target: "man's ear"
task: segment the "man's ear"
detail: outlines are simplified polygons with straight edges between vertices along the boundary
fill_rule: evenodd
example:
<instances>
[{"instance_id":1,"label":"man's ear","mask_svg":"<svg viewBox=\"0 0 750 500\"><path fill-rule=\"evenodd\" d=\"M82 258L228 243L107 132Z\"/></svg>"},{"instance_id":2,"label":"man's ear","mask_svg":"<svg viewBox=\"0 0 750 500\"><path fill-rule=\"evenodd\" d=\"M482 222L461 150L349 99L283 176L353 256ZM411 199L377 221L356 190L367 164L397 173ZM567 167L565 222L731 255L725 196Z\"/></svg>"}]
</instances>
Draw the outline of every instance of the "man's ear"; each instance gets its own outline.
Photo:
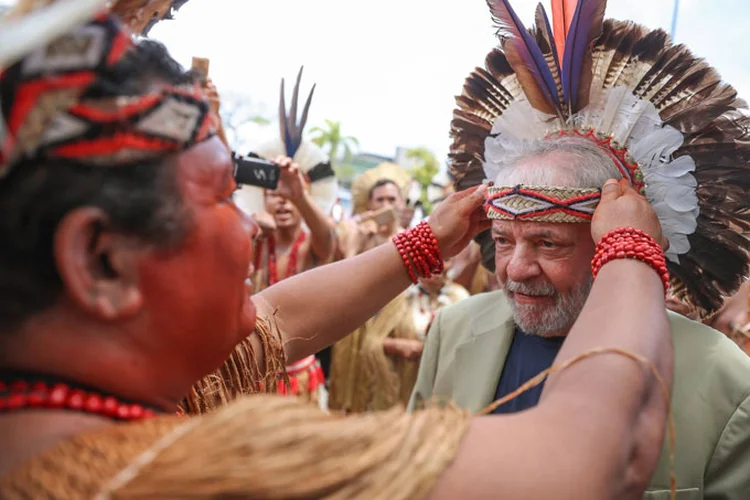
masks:
<instances>
[{"instance_id":1,"label":"man's ear","mask_svg":"<svg viewBox=\"0 0 750 500\"><path fill-rule=\"evenodd\" d=\"M53 248L56 265L64 286L64 293L80 308L106 321L132 317L140 310L142 303L142 295L138 286L138 259L142 249L134 239L111 230L108 217L102 210L94 207L82 207L67 213L57 227L54 238Z\"/></svg>"}]
</instances>

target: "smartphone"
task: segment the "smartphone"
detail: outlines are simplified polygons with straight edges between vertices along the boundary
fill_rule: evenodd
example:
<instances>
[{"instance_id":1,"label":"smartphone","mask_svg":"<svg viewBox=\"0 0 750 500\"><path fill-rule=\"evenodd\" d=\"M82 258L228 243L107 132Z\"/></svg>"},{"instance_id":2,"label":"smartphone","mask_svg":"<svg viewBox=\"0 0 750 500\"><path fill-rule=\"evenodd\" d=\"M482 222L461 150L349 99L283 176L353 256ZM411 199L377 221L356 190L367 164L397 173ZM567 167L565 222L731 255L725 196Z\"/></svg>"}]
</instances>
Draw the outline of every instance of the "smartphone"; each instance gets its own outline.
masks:
<instances>
[{"instance_id":1,"label":"smartphone","mask_svg":"<svg viewBox=\"0 0 750 500\"><path fill-rule=\"evenodd\" d=\"M393 223L396 219L396 213L393 207L384 207L376 211L368 217L362 219L362 223L369 220L374 220L379 226L386 225Z\"/></svg>"},{"instance_id":2,"label":"smartphone","mask_svg":"<svg viewBox=\"0 0 750 500\"><path fill-rule=\"evenodd\" d=\"M209 74L209 70L210 62L208 58L194 57L192 59L192 64L191 68L193 72L197 74L202 80L204 83L207 79Z\"/></svg>"}]
</instances>

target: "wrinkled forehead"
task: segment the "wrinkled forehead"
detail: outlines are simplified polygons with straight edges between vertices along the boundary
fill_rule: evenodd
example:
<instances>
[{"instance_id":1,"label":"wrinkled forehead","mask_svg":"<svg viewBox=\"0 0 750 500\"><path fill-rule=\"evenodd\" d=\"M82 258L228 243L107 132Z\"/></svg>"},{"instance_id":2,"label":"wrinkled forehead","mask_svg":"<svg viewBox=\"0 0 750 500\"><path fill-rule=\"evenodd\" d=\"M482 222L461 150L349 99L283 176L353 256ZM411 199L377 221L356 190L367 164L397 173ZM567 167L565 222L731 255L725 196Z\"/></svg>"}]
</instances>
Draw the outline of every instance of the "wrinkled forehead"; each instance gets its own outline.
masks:
<instances>
[{"instance_id":1,"label":"wrinkled forehead","mask_svg":"<svg viewBox=\"0 0 750 500\"><path fill-rule=\"evenodd\" d=\"M493 180L496 185L515 185L520 184L540 186L556 186L565 187L574 185L574 179L573 170L577 167L574 155L563 151L530 156L521 159L511 167L503 168Z\"/></svg>"},{"instance_id":2,"label":"wrinkled forehead","mask_svg":"<svg viewBox=\"0 0 750 500\"><path fill-rule=\"evenodd\" d=\"M590 241L590 224L582 223L552 223L529 221L505 220L492 220L492 232L493 236L512 237L516 239L562 239L572 242L580 240L584 242Z\"/></svg>"}]
</instances>

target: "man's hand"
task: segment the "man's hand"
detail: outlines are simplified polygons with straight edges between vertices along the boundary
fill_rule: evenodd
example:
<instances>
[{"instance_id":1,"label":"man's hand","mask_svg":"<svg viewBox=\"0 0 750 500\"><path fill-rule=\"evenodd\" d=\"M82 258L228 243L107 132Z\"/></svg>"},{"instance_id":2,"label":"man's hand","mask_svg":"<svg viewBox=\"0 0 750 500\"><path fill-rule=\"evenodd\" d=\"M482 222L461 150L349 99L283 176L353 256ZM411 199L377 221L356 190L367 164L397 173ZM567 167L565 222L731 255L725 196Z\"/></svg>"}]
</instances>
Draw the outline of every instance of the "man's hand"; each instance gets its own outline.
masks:
<instances>
[{"instance_id":1,"label":"man's hand","mask_svg":"<svg viewBox=\"0 0 750 500\"><path fill-rule=\"evenodd\" d=\"M630 227L641 230L655 239L665 250L668 246L668 241L663 237L660 223L650 203L631 186L627 180L623 179L619 181L610 178L603 186L601 200L593 216L591 227L593 241L597 243L608 233L613 230L624 227Z\"/></svg>"},{"instance_id":2,"label":"man's hand","mask_svg":"<svg viewBox=\"0 0 750 500\"><path fill-rule=\"evenodd\" d=\"M361 236L368 237L378 234L384 237L388 237L394 233L395 219L392 223L386 224L378 224L376 217L378 211L367 211L353 217L352 221L356 223L358 232Z\"/></svg>"},{"instance_id":3,"label":"man's hand","mask_svg":"<svg viewBox=\"0 0 750 500\"><path fill-rule=\"evenodd\" d=\"M424 347L424 345L421 341L412 339L403 339L387 337L383 340L384 351L387 355L400 357L408 361L420 361Z\"/></svg>"},{"instance_id":4,"label":"man's hand","mask_svg":"<svg viewBox=\"0 0 750 500\"><path fill-rule=\"evenodd\" d=\"M428 222L438 242L443 257L447 259L454 256L466 247L473 237L491 227L491 221L487 218L483 208L487 186L483 184L457 193L452 194L437 206L430 216Z\"/></svg>"},{"instance_id":5,"label":"man's hand","mask_svg":"<svg viewBox=\"0 0 750 500\"><path fill-rule=\"evenodd\" d=\"M280 167L280 177L276 192L278 194L289 200L296 205L305 195L305 182L304 177L298 165L289 157L277 157L272 162Z\"/></svg>"},{"instance_id":6,"label":"man's hand","mask_svg":"<svg viewBox=\"0 0 750 500\"><path fill-rule=\"evenodd\" d=\"M750 293L750 280L744 283L736 294L728 298L709 324L712 327L724 333L729 336L747 323L748 317L748 293Z\"/></svg>"}]
</instances>

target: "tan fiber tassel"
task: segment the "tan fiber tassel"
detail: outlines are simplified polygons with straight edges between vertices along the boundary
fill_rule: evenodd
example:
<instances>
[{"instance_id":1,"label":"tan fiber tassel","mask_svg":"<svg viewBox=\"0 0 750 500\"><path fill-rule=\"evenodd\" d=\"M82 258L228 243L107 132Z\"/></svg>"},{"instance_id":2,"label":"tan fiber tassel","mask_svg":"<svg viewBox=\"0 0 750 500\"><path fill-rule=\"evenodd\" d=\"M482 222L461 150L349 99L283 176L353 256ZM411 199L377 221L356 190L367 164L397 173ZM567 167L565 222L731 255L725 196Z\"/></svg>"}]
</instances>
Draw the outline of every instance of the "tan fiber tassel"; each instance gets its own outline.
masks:
<instances>
[{"instance_id":1,"label":"tan fiber tassel","mask_svg":"<svg viewBox=\"0 0 750 500\"><path fill-rule=\"evenodd\" d=\"M249 337L239 344L221 367L196 383L180 406L180 412L187 414L198 415L212 411L229 403L241 396L260 393L275 393L277 389L278 377L285 376L286 362L280 334L275 317L258 317L254 334L258 335L262 350L263 367L258 364L255 352Z\"/></svg>"},{"instance_id":2,"label":"tan fiber tassel","mask_svg":"<svg viewBox=\"0 0 750 500\"><path fill-rule=\"evenodd\" d=\"M346 417L328 415L293 398L258 395L238 401L209 416L200 417L201 423L188 430L173 444L155 453L144 453L151 461L136 460L137 466L121 471L120 475L131 479L108 489L106 497L120 499L149 498L261 498L265 499L318 498L419 499L427 496L438 477L453 460L470 421L470 414L453 406L445 408L431 407L415 414L406 414L402 408L376 413Z\"/></svg>"}]
</instances>

